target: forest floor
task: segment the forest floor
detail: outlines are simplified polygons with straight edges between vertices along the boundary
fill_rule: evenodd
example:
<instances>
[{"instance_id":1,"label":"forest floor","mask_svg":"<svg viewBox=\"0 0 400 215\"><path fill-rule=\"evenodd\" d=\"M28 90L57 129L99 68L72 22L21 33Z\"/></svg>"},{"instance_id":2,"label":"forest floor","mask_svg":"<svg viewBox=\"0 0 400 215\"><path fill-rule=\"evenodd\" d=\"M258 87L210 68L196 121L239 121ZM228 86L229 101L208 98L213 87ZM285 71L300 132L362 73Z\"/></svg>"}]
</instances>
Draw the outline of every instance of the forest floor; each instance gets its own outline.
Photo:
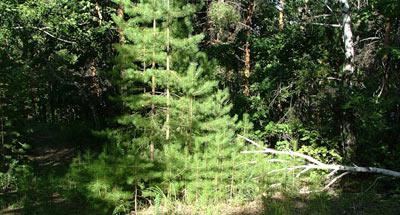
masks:
<instances>
[{"instance_id":1,"label":"forest floor","mask_svg":"<svg viewBox=\"0 0 400 215\"><path fill-rule=\"evenodd\" d=\"M211 212L208 206L200 208L195 206L189 206L178 203L173 203L173 206L156 208L152 207L142 209L136 214L224 214L228 215L248 214L333 214L379 214L396 215L400 214L400 195L392 193L390 194L379 194L371 190L368 192L346 192L332 191L328 193L322 193L302 195L293 192L289 193L277 192L264 197L258 200L239 205L222 203L213 205ZM84 214L92 215L105 214L100 210L96 210L90 207L90 203L69 198L64 192L69 189L65 185L64 180L74 157L84 150L80 147L57 140L50 136L46 137L35 137L40 143L40 147L34 146L35 150L31 150L27 157L32 163L33 180L28 182L26 191L23 193L13 193L0 195L0 198L8 198L11 202L15 200L14 204L0 210L1 215L37 214L44 215L79 215Z\"/></svg>"},{"instance_id":2,"label":"forest floor","mask_svg":"<svg viewBox=\"0 0 400 215\"><path fill-rule=\"evenodd\" d=\"M221 204L213 205L211 209L207 208L200 209L192 206L187 206L178 204L172 209L167 209L161 206L158 209L153 206L139 211L138 214L142 215L163 214L213 214L236 215L296 215L308 215L312 214L319 215L336 215L340 214L361 215L374 215L378 214L387 215L400 215L400 197L383 197L385 196L370 193L366 194L347 193L340 196L336 196L332 194L312 195L301 195L294 197L292 193L287 195L277 192L271 197L256 201L253 201L246 204L237 205L227 204Z\"/></svg>"},{"instance_id":3,"label":"forest floor","mask_svg":"<svg viewBox=\"0 0 400 215\"><path fill-rule=\"evenodd\" d=\"M7 208L0 211L0 214L5 214L9 215L18 214L69 214L71 208L75 207L60 194L59 184L60 180L64 177L68 170L70 164L79 150L71 144L48 144L51 142L51 137L42 137L41 139L46 143L39 146L41 147L35 147L25 156L30 163L33 175L32 176L33 180L28 184L26 184L27 188L25 192L18 194L18 200ZM12 195L8 198L13 199Z\"/></svg>"}]
</instances>

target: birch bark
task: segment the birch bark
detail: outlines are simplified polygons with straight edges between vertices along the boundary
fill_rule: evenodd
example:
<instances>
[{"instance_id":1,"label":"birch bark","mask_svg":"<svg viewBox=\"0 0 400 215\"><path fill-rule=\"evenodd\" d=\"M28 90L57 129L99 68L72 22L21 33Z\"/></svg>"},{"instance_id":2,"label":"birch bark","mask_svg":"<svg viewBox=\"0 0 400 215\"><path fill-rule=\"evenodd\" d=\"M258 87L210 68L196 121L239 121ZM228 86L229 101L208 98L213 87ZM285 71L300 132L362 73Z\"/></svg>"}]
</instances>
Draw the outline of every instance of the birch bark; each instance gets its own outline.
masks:
<instances>
[{"instance_id":1,"label":"birch bark","mask_svg":"<svg viewBox=\"0 0 400 215\"><path fill-rule=\"evenodd\" d=\"M353 75L355 69L354 66L354 61L355 55L353 37L352 26L351 15L350 6L348 0L339 0L339 1L342 5L342 15L343 35L343 39L345 47L345 63L343 67L343 71L345 75L345 76L349 77Z\"/></svg>"}]
</instances>

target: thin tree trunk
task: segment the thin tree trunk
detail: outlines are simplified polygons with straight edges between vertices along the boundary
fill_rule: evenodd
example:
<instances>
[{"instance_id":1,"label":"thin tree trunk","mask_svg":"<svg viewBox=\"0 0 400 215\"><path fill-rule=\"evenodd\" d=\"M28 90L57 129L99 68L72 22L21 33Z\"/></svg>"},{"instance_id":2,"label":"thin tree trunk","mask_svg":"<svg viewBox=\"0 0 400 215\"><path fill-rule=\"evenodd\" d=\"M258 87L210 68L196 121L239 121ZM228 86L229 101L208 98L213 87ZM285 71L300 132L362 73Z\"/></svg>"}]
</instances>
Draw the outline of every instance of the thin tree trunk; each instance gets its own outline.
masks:
<instances>
[{"instance_id":1,"label":"thin tree trunk","mask_svg":"<svg viewBox=\"0 0 400 215\"><path fill-rule=\"evenodd\" d=\"M30 76L29 82L30 82L29 90L31 98L30 101L31 102L30 107L27 107L27 119L28 121L33 120L36 114L36 105L38 90L39 88L37 83L36 85L36 78L34 70L32 70Z\"/></svg>"},{"instance_id":2,"label":"thin tree trunk","mask_svg":"<svg viewBox=\"0 0 400 215\"><path fill-rule=\"evenodd\" d=\"M251 56L250 47L250 43L247 41L246 41L244 49L245 51L245 62L244 79L244 89L243 94L246 96L250 96L250 86L249 81L251 65L251 59L250 61ZM249 34L248 35L249 37Z\"/></svg>"},{"instance_id":3,"label":"thin tree trunk","mask_svg":"<svg viewBox=\"0 0 400 215\"><path fill-rule=\"evenodd\" d=\"M353 82L355 68L354 63L355 56L353 36L352 27L351 14L350 5L348 0L338 0L342 5L342 16L343 34L343 38L345 53L345 61L343 67L343 76L344 78L343 83L345 87L352 86ZM350 159L356 149L356 138L354 130L352 124L353 115L350 110L346 110L342 115L342 130L343 146L344 154L347 159Z\"/></svg>"},{"instance_id":4,"label":"thin tree trunk","mask_svg":"<svg viewBox=\"0 0 400 215\"><path fill-rule=\"evenodd\" d=\"M355 68L354 67L354 61L355 55L353 37L352 26L351 15L350 6L348 0L339 0L342 5L342 15L343 35L343 39L345 47L345 65L344 63L343 71L345 75L348 79L349 85L351 81L350 77L352 77L354 73Z\"/></svg>"},{"instance_id":5,"label":"thin tree trunk","mask_svg":"<svg viewBox=\"0 0 400 215\"><path fill-rule=\"evenodd\" d=\"M279 23L279 30L282 31L284 27L284 4L285 4L284 0L280 0L280 2L279 2L281 10L279 12L279 18L278 23L279 21L278 25Z\"/></svg>"},{"instance_id":6,"label":"thin tree trunk","mask_svg":"<svg viewBox=\"0 0 400 215\"><path fill-rule=\"evenodd\" d=\"M96 1L95 5L96 13L97 11L98 21L99 25L102 25L102 21L103 19L100 5L99 5L98 1Z\"/></svg>"},{"instance_id":7,"label":"thin tree trunk","mask_svg":"<svg viewBox=\"0 0 400 215\"><path fill-rule=\"evenodd\" d=\"M5 119L4 115L5 101L3 105L3 99L5 99L5 97L3 89L1 87L2 87L5 85L0 83L0 87L1 92L0 97L0 131L1 139L0 152L0 156L2 159L5 152L4 152L5 134L5 125L4 127L5 121L4 123ZM0 168L2 167L0 164ZM1 160L2 162L4 161L2 160Z\"/></svg>"},{"instance_id":8,"label":"thin tree trunk","mask_svg":"<svg viewBox=\"0 0 400 215\"><path fill-rule=\"evenodd\" d=\"M166 140L169 140L170 136L170 96L169 83L167 83L166 96L167 94L167 101L166 120ZM170 31L169 20L169 16L168 14L167 23L167 34L166 38L167 42L167 53L166 66L167 74L169 74L170 70ZM167 10L169 14L170 6L170 0L167 0Z\"/></svg>"},{"instance_id":9,"label":"thin tree trunk","mask_svg":"<svg viewBox=\"0 0 400 215\"><path fill-rule=\"evenodd\" d=\"M134 196L135 194L134 199L134 208L136 214L138 210L137 198L138 192L137 185L135 185L135 192Z\"/></svg>"},{"instance_id":10,"label":"thin tree trunk","mask_svg":"<svg viewBox=\"0 0 400 215\"><path fill-rule=\"evenodd\" d=\"M55 119L56 115L54 106L55 102L55 98L53 97L55 97L54 88L54 83L52 80L49 84L50 89L49 104L50 119L50 123L53 124L55 123Z\"/></svg>"},{"instance_id":11,"label":"thin tree trunk","mask_svg":"<svg viewBox=\"0 0 400 215\"><path fill-rule=\"evenodd\" d=\"M95 128L98 128L99 126L99 121L97 116L97 112L95 107L98 106L95 104L100 101L101 92L102 90L101 89L99 80L97 72L96 64L93 59L93 61L89 64L91 64L88 71L90 77L91 87L91 97L94 95L95 99L96 102L94 102L91 98L90 100L90 108L92 112L92 115L95 126Z\"/></svg>"},{"instance_id":12,"label":"thin tree trunk","mask_svg":"<svg viewBox=\"0 0 400 215\"><path fill-rule=\"evenodd\" d=\"M154 41L153 43L152 62L152 69L154 70L156 66L155 57L155 45L157 25L155 17L153 19L153 37ZM154 98L156 91L156 78L154 74L153 74L151 78L152 82L151 87L152 95ZM150 143L150 158L153 162L154 158L154 143L152 140ZM154 102L151 107L151 112L153 119L155 115L155 107ZM155 5L155 0L153 0L153 4Z\"/></svg>"},{"instance_id":13,"label":"thin tree trunk","mask_svg":"<svg viewBox=\"0 0 400 215\"><path fill-rule=\"evenodd\" d=\"M384 55L382 59L384 70L383 78L382 79L381 90L378 96L380 96L388 91L389 70L389 57L388 50L390 43L391 24L390 20L391 19L387 18L385 25L384 45L384 49L385 49Z\"/></svg>"},{"instance_id":14,"label":"thin tree trunk","mask_svg":"<svg viewBox=\"0 0 400 215\"><path fill-rule=\"evenodd\" d=\"M0 121L0 125L1 139L0 152L0 156L2 159L5 153L4 152L4 150L5 137L5 133L4 122L3 115L1 115ZM2 167L0 164L0 168ZM2 162L4 161L2 160L1 160Z\"/></svg>"},{"instance_id":15,"label":"thin tree trunk","mask_svg":"<svg viewBox=\"0 0 400 215\"><path fill-rule=\"evenodd\" d=\"M356 150L356 136L354 130L354 128L352 126L352 120L349 118L352 116L348 116L352 113L346 113L346 112L341 116L343 117L342 128L342 134L343 148L343 152L344 156L347 160L351 160L351 158L354 154Z\"/></svg>"},{"instance_id":16,"label":"thin tree trunk","mask_svg":"<svg viewBox=\"0 0 400 215\"><path fill-rule=\"evenodd\" d=\"M119 41L120 43L124 43L125 42L125 38L123 32L123 30L121 28L117 28L117 31L119 35ZM121 18L122 20L124 17L124 9L122 5L119 5L117 11L117 16Z\"/></svg>"},{"instance_id":17,"label":"thin tree trunk","mask_svg":"<svg viewBox=\"0 0 400 215\"><path fill-rule=\"evenodd\" d=\"M246 96L250 96L250 87L249 80L251 73L251 49L249 40L251 35L251 31L252 19L254 13L254 9L255 5L253 0L249 2L249 3L247 11L247 15L245 23L247 27L246 34L246 41L244 46L245 58L244 63L245 61L244 72L244 84L243 94Z\"/></svg>"},{"instance_id":18,"label":"thin tree trunk","mask_svg":"<svg viewBox=\"0 0 400 215\"><path fill-rule=\"evenodd\" d=\"M188 147L189 152L192 152L192 133L193 127L192 129L193 125L193 99L190 95L189 102L189 138L188 136L189 140Z\"/></svg>"},{"instance_id":19,"label":"thin tree trunk","mask_svg":"<svg viewBox=\"0 0 400 215\"><path fill-rule=\"evenodd\" d=\"M143 74L146 73L147 67L147 61L146 63L147 56L147 52L146 45L144 45L143 50L143 57L144 55L143 62L143 66L142 71L143 69ZM143 87L143 93L146 93L147 89L146 91L146 87Z\"/></svg>"}]
</instances>

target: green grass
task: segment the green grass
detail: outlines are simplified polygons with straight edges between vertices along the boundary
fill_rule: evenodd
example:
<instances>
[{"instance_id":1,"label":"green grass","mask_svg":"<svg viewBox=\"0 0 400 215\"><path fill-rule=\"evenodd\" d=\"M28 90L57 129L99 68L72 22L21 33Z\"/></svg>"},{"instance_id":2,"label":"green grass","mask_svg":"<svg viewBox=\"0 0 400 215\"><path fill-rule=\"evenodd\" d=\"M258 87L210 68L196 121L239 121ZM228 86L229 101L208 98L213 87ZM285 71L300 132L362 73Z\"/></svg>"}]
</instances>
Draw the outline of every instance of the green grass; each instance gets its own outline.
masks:
<instances>
[{"instance_id":1,"label":"green grass","mask_svg":"<svg viewBox=\"0 0 400 215\"><path fill-rule=\"evenodd\" d=\"M159 214L267 214L286 215L309 214L314 215L325 214L329 215L344 214L368 214L397 215L400 211L400 197L394 194L387 196L381 194L377 194L375 189L370 189L366 192L353 193L336 191L327 193L323 192L304 195L298 194L297 189L285 188L281 188L266 192L260 201L244 202L237 204L226 202L217 203L212 205L186 205L176 200L170 200L162 199L158 204L151 207L142 209L142 214L153 214L160 212ZM10 206L7 214L70 215L86 214L91 215L112 214L112 210L106 202L99 201L95 202L88 201L84 196L79 196L75 190L68 186L68 181L64 176L70 166L66 165L53 168L34 169L35 174L31 175L24 184L21 185L21 192L11 195L9 201L14 201Z\"/></svg>"},{"instance_id":2,"label":"green grass","mask_svg":"<svg viewBox=\"0 0 400 215\"><path fill-rule=\"evenodd\" d=\"M334 215L339 214L370 214L395 215L400 214L400 197L395 195L399 183L390 179L375 180L376 176L368 178L359 178L360 175L345 179L339 188L328 193L324 192L314 193L305 195L299 194L299 187L309 186L310 190L317 190L322 178L319 173L310 173L306 180L293 178L294 173L272 174L270 184L281 184L277 187L265 186L263 195L254 199L238 201L207 203L197 202L185 203L176 198L169 198L160 191L157 201L153 201L152 207L146 200L139 205L141 214L252 214L270 214L275 215L296 214L330 214ZM72 133L78 133L73 129L68 130L43 128L44 132L38 132L33 145L34 151L32 156L33 160L30 164L30 171L19 177L19 191L0 195L0 214L76 215L85 214L92 215L112 214L114 208L106 200L98 199L91 199L84 195L87 190L82 190L82 186L75 186L68 177L72 158L77 156L84 149L90 148L90 145L83 145L88 142L88 138L78 138L76 143L70 137ZM383 195L389 191L395 191L388 195Z\"/></svg>"}]
</instances>

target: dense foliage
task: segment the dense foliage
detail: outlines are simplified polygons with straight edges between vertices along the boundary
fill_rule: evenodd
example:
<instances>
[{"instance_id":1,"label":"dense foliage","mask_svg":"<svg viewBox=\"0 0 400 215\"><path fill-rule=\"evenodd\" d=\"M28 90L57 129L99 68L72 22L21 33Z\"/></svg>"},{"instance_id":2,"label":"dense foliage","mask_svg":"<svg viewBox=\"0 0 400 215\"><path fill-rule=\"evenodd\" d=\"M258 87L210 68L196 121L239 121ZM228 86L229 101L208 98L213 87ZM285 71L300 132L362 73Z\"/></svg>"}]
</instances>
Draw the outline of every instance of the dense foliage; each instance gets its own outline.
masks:
<instances>
[{"instance_id":1,"label":"dense foliage","mask_svg":"<svg viewBox=\"0 0 400 215\"><path fill-rule=\"evenodd\" d=\"M323 1L212 0L208 1L166 0L1 0L0 8L0 209L13 207L34 208L43 200L53 202L53 195L72 202L72 208L80 208L90 214L126 214L153 206L154 213L163 213L168 210L178 213L193 210L212 214L216 213L210 205L243 203L273 196L276 191L320 188L327 171L308 172L300 178L292 171L280 171L289 164L302 164L299 160L282 156L267 157L280 162L266 162L265 156L240 154L245 150L254 150L255 146L238 139L236 135L243 135L273 149L298 151L327 163L381 167L400 171L400 137L400 4L397 0ZM43 189L43 196L35 193L53 177L58 177L48 189ZM400 184L396 181L384 188L397 191ZM184 204L190 208L180 211ZM373 187L380 178L374 178Z\"/></svg>"}]
</instances>

